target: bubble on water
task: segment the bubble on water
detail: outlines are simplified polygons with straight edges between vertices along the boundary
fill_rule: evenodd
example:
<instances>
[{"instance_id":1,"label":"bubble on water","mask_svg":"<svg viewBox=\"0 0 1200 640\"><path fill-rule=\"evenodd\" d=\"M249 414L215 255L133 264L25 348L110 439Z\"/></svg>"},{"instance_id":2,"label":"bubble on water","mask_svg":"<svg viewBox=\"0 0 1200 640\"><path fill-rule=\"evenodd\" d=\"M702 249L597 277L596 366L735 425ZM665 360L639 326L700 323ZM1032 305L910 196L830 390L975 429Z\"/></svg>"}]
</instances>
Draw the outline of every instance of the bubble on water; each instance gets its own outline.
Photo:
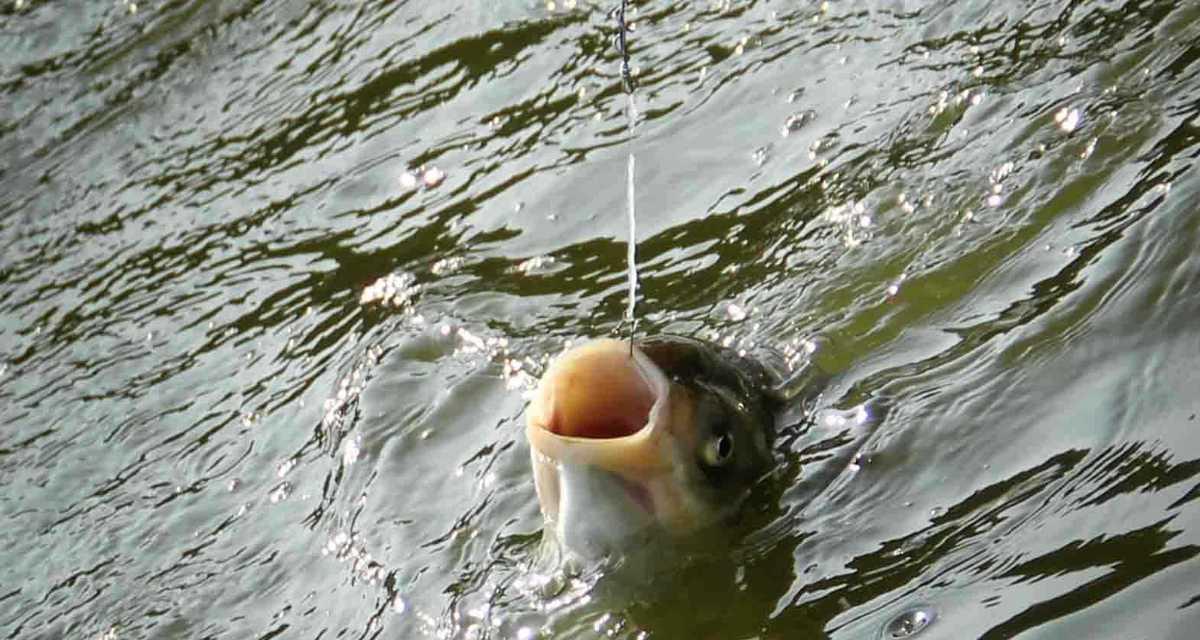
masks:
<instances>
[{"instance_id":1,"label":"bubble on water","mask_svg":"<svg viewBox=\"0 0 1200 640\"><path fill-rule=\"evenodd\" d=\"M923 605L901 612L884 626L879 637L883 639L894 639L914 637L932 624L936 617L936 612L932 607Z\"/></svg>"},{"instance_id":2,"label":"bubble on water","mask_svg":"<svg viewBox=\"0 0 1200 640\"><path fill-rule=\"evenodd\" d=\"M402 614L406 611L408 607L407 603L401 594L397 593L392 600L391 606L393 613Z\"/></svg>"},{"instance_id":3,"label":"bubble on water","mask_svg":"<svg viewBox=\"0 0 1200 640\"><path fill-rule=\"evenodd\" d=\"M728 303L726 306L726 313L729 318L735 322L739 322L743 320L747 317L747 313L744 308L734 303Z\"/></svg>"},{"instance_id":4,"label":"bubble on water","mask_svg":"<svg viewBox=\"0 0 1200 640\"><path fill-rule=\"evenodd\" d=\"M293 490L293 487L291 483L284 481L275 487L269 494L269 500L273 503L278 503L289 498Z\"/></svg>"},{"instance_id":5,"label":"bubble on water","mask_svg":"<svg viewBox=\"0 0 1200 640\"><path fill-rule=\"evenodd\" d=\"M446 173L442 170L436 167L433 167L423 171L421 178L422 184L427 188L435 188L442 184L446 177Z\"/></svg>"},{"instance_id":6,"label":"bubble on water","mask_svg":"<svg viewBox=\"0 0 1200 640\"><path fill-rule=\"evenodd\" d=\"M417 175L409 171L404 171L399 178L400 187L405 191L412 191L418 188L420 181Z\"/></svg>"},{"instance_id":7,"label":"bubble on water","mask_svg":"<svg viewBox=\"0 0 1200 640\"><path fill-rule=\"evenodd\" d=\"M816 112L812 110L806 110L788 116L781 128L781 136L786 137L792 133L798 131L816 119Z\"/></svg>"},{"instance_id":8,"label":"bubble on water","mask_svg":"<svg viewBox=\"0 0 1200 640\"><path fill-rule=\"evenodd\" d=\"M1081 114L1078 108L1070 108L1064 107L1055 113L1055 121L1058 126L1063 132L1070 133L1077 129L1081 121Z\"/></svg>"},{"instance_id":9,"label":"bubble on water","mask_svg":"<svg viewBox=\"0 0 1200 640\"><path fill-rule=\"evenodd\" d=\"M413 275L401 272L389 274L374 281L363 290L360 296L360 304L375 304L397 308L409 307L421 290L421 286Z\"/></svg>"},{"instance_id":10,"label":"bubble on water","mask_svg":"<svg viewBox=\"0 0 1200 640\"><path fill-rule=\"evenodd\" d=\"M229 492L233 492L240 488L242 482L237 478L231 478L227 484L227 488Z\"/></svg>"},{"instance_id":11,"label":"bubble on water","mask_svg":"<svg viewBox=\"0 0 1200 640\"><path fill-rule=\"evenodd\" d=\"M845 423L845 417L836 411L828 411L824 417L824 424L828 427L833 428L842 427Z\"/></svg>"},{"instance_id":12,"label":"bubble on water","mask_svg":"<svg viewBox=\"0 0 1200 640\"><path fill-rule=\"evenodd\" d=\"M762 167L769 159L769 146L763 146L755 149L752 153L751 157L756 166Z\"/></svg>"},{"instance_id":13,"label":"bubble on water","mask_svg":"<svg viewBox=\"0 0 1200 640\"><path fill-rule=\"evenodd\" d=\"M857 424L860 425L866 424L870 419L870 414L866 406L867 405L861 405L854 409L854 419Z\"/></svg>"},{"instance_id":14,"label":"bubble on water","mask_svg":"<svg viewBox=\"0 0 1200 640\"><path fill-rule=\"evenodd\" d=\"M991 208L997 208L1003 205L1005 200L1003 196L997 193L993 193L987 197L986 201L986 205Z\"/></svg>"},{"instance_id":15,"label":"bubble on water","mask_svg":"<svg viewBox=\"0 0 1200 640\"><path fill-rule=\"evenodd\" d=\"M361 437L357 435L346 440L343 446L343 461L345 465L350 465L357 461L361 453Z\"/></svg>"},{"instance_id":16,"label":"bubble on water","mask_svg":"<svg viewBox=\"0 0 1200 640\"><path fill-rule=\"evenodd\" d=\"M445 275L453 273L459 270L465 263L465 259L459 256L440 259L433 264L430 271L435 275Z\"/></svg>"},{"instance_id":17,"label":"bubble on water","mask_svg":"<svg viewBox=\"0 0 1200 640\"><path fill-rule=\"evenodd\" d=\"M117 640L119 637L119 627L116 625L112 625L93 639L96 640Z\"/></svg>"},{"instance_id":18,"label":"bubble on water","mask_svg":"<svg viewBox=\"0 0 1200 640\"><path fill-rule=\"evenodd\" d=\"M506 358L503 363L503 376L508 390L534 391L537 384L537 377L528 370L536 371L541 368L535 362L528 358L523 359Z\"/></svg>"},{"instance_id":19,"label":"bubble on water","mask_svg":"<svg viewBox=\"0 0 1200 640\"><path fill-rule=\"evenodd\" d=\"M557 260L551 256L536 256L523 261L516 266L516 270L525 275L534 275L545 274L551 272Z\"/></svg>"}]
</instances>

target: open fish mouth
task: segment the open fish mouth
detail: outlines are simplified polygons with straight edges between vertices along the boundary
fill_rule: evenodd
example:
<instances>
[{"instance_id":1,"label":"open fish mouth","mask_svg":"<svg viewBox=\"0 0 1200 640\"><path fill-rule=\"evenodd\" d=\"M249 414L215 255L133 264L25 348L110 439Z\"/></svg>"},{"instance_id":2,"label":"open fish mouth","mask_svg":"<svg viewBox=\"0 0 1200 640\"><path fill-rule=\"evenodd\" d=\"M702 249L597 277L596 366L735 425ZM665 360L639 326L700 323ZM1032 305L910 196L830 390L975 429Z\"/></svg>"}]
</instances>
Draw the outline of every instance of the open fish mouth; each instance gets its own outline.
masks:
<instances>
[{"instance_id":1,"label":"open fish mouth","mask_svg":"<svg viewBox=\"0 0 1200 640\"><path fill-rule=\"evenodd\" d=\"M544 375L527 414L526 434L531 445L536 488L546 519L560 537L575 547L592 548L618 544L623 537L651 526L672 526L678 518L678 490L672 481L676 434L672 433L672 385L666 374L640 349L618 340L595 340L556 357Z\"/></svg>"},{"instance_id":2,"label":"open fish mouth","mask_svg":"<svg viewBox=\"0 0 1200 640\"><path fill-rule=\"evenodd\" d=\"M527 414L527 434L533 447L542 454L558 461L584 463L624 475L631 475L637 470L660 468L669 463L653 445L669 424L670 381L657 365L638 349L616 340L597 340L563 354L552 363L545 374Z\"/></svg>"}]
</instances>

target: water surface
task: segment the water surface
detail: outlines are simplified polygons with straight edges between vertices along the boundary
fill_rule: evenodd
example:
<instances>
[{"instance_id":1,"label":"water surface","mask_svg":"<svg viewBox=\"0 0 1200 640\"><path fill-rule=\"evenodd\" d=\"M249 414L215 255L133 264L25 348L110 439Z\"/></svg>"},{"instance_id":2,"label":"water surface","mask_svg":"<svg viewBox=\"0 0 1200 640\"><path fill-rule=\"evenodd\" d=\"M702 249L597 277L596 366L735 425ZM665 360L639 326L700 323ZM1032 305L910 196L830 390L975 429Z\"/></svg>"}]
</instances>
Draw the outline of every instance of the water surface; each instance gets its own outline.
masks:
<instances>
[{"instance_id":1,"label":"water surface","mask_svg":"<svg viewBox=\"0 0 1200 640\"><path fill-rule=\"evenodd\" d=\"M1195 160L1200 151L1200 5L1187 2L635 2L630 43L640 117L635 136L642 332L680 332L815 363L834 376L814 418L789 425L778 445L780 461L727 557L663 572L658 593L629 595L618 585L577 581L539 587L529 569L541 527L522 434L523 395L546 360L569 341L615 331L625 307L627 121L609 4L590 2L4 2L0 18L0 519L0 634L8 638L883 638L930 621L918 638L1190 638L1200 610L1200 396L1200 227ZM856 454L812 491L812 470L848 446Z\"/></svg>"}]
</instances>

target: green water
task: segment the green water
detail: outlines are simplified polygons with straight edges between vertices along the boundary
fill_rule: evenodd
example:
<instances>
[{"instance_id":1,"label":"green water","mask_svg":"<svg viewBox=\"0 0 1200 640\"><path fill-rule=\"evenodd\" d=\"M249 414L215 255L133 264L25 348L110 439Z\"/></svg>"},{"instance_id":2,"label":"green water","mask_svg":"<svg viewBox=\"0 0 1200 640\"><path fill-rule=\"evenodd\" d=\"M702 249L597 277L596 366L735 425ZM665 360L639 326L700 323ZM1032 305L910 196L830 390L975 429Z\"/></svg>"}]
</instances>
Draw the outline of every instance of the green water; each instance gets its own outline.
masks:
<instances>
[{"instance_id":1,"label":"green water","mask_svg":"<svg viewBox=\"0 0 1200 640\"><path fill-rule=\"evenodd\" d=\"M1193 2L635 2L630 47L641 120L630 146L611 12L616 2L173 2L0 0L0 638L884 638L915 607L933 616L918 638L1192 638L1200 613L1200 323L1200 179L1200 5ZM544 362L568 341L616 331L626 304L625 172L629 148L636 150L641 331L683 333L807 360L833 374L814 418L786 429L777 446L780 465L726 557L663 571L658 591L632 593L604 578L541 586L531 570L540 524L522 431L524 396ZM827 451L851 446L853 463L828 471ZM406 185L435 170L446 176L436 187ZM814 494L812 469L828 472Z\"/></svg>"}]
</instances>

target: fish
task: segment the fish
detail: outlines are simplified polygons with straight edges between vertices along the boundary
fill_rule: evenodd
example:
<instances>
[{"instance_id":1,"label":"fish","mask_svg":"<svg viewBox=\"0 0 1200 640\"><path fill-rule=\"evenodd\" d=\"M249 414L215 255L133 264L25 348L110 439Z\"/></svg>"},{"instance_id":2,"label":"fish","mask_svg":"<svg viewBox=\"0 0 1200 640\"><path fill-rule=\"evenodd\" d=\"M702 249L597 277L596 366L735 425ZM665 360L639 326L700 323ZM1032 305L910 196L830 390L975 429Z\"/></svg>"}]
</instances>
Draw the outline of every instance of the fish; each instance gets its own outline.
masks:
<instances>
[{"instance_id":1,"label":"fish","mask_svg":"<svg viewBox=\"0 0 1200 640\"><path fill-rule=\"evenodd\" d=\"M777 376L757 362L730 349L684 336L663 336L639 340L594 339L555 356L540 379L526 412L526 436L529 444L534 483L543 518L545 536L577 556L587 558L612 557L635 545L635 539L681 540L728 521L738 511L756 483L774 467L775 416L785 398L779 393Z\"/></svg>"}]
</instances>

